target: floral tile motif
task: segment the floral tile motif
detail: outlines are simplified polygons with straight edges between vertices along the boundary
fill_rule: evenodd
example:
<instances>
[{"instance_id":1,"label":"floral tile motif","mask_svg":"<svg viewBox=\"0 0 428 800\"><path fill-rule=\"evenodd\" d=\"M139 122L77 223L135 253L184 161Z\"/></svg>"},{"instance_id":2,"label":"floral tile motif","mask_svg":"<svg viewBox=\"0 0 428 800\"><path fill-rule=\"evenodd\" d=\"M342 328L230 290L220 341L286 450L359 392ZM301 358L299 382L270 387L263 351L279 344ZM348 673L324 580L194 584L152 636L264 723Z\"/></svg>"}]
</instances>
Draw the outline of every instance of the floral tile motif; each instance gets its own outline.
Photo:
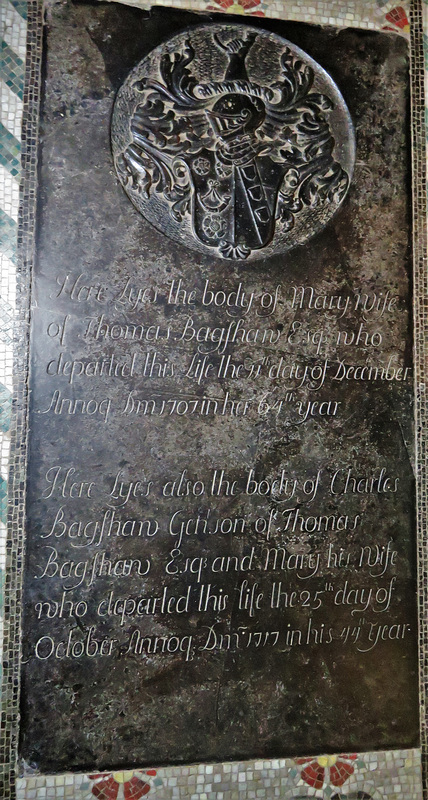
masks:
<instances>
[{"instance_id":1,"label":"floral tile motif","mask_svg":"<svg viewBox=\"0 0 428 800\"><path fill-rule=\"evenodd\" d=\"M385 20L390 24L383 26L383 30L389 30L400 33L409 34L410 32L410 24L405 9L401 6L397 6L385 14Z\"/></svg>"},{"instance_id":2,"label":"floral tile motif","mask_svg":"<svg viewBox=\"0 0 428 800\"><path fill-rule=\"evenodd\" d=\"M336 787L341 787L354 772L354 764L351 762L356 762L358 757L357 754L347 755L341 754L337 756L333 755L320 756L316 758L300 758L296 759L296 764L304 766L300 774L304 782L316 789L320 789L326 784L330 784ZM360 762L363 767L365 762Z\"/></svg>"},{"instance_id":3,"label":"floral tile motif","mask_svg":"<svg viewBox=\"0 0 428 800\"><path fill-rule=\"evenodd\" d=\"M265 15L264 4L259 0L215 0L206 6L206 10L227 13L264 17Z\"/></svg>"},{"instance_id":4,"label":"floral tile motif","mask_svg":"<svg viewBox=\"0 0 428 800\"><path fill-rule=\"evenodd\" d=\"M156 770L147 770L146 772L142 771L123 771L108 773L90 774L88 777L90 782L84 781L79 788L82 793L82 800L93 800L93 798L98 798L98 800L141 800L141 798L149 794L150 791L157 786L162 785L162 781L157 776Z\"/></svg>"}]
</instances>

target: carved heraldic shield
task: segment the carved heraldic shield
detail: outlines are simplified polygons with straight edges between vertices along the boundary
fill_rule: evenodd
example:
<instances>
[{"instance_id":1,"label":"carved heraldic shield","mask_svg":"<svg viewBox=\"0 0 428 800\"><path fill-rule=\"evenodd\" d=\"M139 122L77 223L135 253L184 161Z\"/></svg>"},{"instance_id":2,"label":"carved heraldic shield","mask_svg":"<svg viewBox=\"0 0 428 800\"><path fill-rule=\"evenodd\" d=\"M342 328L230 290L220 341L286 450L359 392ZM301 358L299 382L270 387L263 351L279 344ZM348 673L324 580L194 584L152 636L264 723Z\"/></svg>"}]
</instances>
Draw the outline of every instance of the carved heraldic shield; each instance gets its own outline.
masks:
<instances>
[{"instance_id":1,"label":"carved heraldic shield","mask_svg":"<svg viewBox=\"0 0 428 800\"><path fill-rule=\"evenodd\" d=\"M164 234L197 250L230 259L248 259L286 251L308 239L328 222L345 198L350 182L354 159L354 139L350 116L337 87L323 69L300 49L273 34L239 25L218 24L197 27L177 36L152 51L127 78L116 99L112 123L112 142L116 171L123 186L138 210Z\"/></svg>"}]
</instances>

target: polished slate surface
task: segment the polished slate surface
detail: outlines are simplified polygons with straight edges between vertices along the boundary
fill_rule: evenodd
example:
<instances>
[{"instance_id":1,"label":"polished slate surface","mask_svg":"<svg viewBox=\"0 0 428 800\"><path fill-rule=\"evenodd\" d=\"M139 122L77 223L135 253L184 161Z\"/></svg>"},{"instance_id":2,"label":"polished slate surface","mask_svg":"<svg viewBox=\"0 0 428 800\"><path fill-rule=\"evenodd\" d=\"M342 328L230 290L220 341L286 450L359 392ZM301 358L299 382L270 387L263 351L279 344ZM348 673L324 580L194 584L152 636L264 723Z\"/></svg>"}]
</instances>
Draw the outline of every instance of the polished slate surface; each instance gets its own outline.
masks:
<instances>
[{"instance_id":1,"label":"polished slate surface","mask_svg":"<svg viewBox=\"0 0 428 800\"><path fill-rule=\"evenodd\" d=\"M195 253L158 233L136 212L117 180L111 157L109 123L115 94L131 68L165 37L201 20L199 16L169 11L148 16L128 8L78 6L53 10L49 23L45 97L42 116L38 252L33 308L28 526L24 630L21 755L45 771L257 756L408 746L417 743L417 692L411 403L412 381L390 380L393 370L410 367L408 156L404 122L407 102L406 43L382 34L329 30L263 20L263 24L301 47L328 71L345 98L357 133L355 177L341 209L320 235L291 253L244 265ZM197 357L192 330L208 326L226 329L242 317L241 331L267 331L268 342L213 344ZM206 518L235 521L235 533L204 533L203 524L179 545L175 520ZM304 557L302 572L261 569L266 547L285 543L288 555ZM341 380L341 364L390 364L386 379ZM116 599L129 598L128 611L142 597L158 598L158 615L130 616L108 615ZM383 576L358 566L363 547L377 545L388 559ZM158 635L179 652L148 654L137 652L141 637ZM312 390L307 378L276 378L280 359L312 369ZM297 604L286 610L269 609L273 581ZM256 481L281 479L289 479L288 489L278 481L273 497L250 494ZM311 531L311 518L340 515L339 531ZM132 522L115 537L105 534L119 520L142 520L141 536L128 535ZM378 295L378 312L354 310L358 292ZM340 296L349 306L319 312L313 298ZM213 558L232 556L236 556L240 571L213 572ZM211 489L215 471L224 469L232 496ZM229 309L209 303L211 290L232 293ZM78 641L87 642L88 656L69 658L66 651ZM87 546L76 547L77 522L86 523ZM178 494L178 482L184 471L194 496ZM223 635L222 649L212 650L209 629ZM46 600L59 603L54 619L46 618ZM342 344L352 331L368 346ZM123 575L123 559L135 559L132 576ZM108 560L120 575L100 575L102 553L105 574ZM345 588L360 589L354 608ZM313 287L300 305L298 286ZM268 543L261 521L272 518ZM208 584L216 596L203 609ZM83 563L67 578L70 560ZM360 590L373 590L368 608ZM133 336L134 325L155 326ZM243 363L239 377L230 377L234 365ZM153 415L141 413L152 398ZM212 365L205 378L194 371ZM325 384L317 388L327 360ZM265 414L268 401L278 405ZM62 562L63 577L54 574Z\"/></svg>"}]
</instances>

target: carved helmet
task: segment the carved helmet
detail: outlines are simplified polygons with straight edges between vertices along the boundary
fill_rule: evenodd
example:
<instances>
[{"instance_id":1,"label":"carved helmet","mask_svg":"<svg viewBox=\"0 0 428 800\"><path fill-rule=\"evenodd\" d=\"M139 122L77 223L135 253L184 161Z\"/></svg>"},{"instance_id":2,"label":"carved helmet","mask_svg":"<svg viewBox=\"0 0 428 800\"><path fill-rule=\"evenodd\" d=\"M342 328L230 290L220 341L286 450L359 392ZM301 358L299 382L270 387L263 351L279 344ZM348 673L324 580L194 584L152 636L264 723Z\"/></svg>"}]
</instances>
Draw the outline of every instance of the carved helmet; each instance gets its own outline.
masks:
<instances>
[{"instance_id":1,"label":"carved helmet","mask_svg":"<svg viewBox=\"0 0 428 800\"><path fill-rule=\"evenodd\" d=\"M241 93L231 93L221 96L215 103L211 111L206 112L216 131L220 138L226 140L247 133L251 133L257 129L263 122L265 118L265 107L263 102L260 98Z\"/></svg>"}]
</instances>

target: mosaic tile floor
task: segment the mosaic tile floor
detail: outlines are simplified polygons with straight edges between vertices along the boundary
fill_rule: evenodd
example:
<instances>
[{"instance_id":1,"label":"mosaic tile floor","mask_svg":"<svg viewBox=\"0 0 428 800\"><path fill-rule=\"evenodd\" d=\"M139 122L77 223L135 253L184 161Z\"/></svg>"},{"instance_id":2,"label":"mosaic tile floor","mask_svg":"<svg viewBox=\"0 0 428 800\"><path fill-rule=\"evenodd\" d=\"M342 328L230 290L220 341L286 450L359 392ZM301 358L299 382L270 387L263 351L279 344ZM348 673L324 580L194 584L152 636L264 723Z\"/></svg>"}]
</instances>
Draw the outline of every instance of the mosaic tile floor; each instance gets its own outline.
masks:
<instances>
[{"instance_id":1,"label":"mosaic tile floor","mask_svg":"<svg viewBox=\"0 0 428 800\"><path fill-rule=\"evenodd\" d=\"M40 776L32 773L31 766L25 765L25 776L17 780L17 799L65 798L111 800L136 800L149 794L163 800L186 798L193 800L227 800L312 797L363 800L386 798L390 800L415 800L422 796L420 750L362 754L346 754L292 760L288 759L180 767L85 775ZM0 636L1 643L3 610L2 592L5 561L6 483L9 454L9 426L12 391L12 330L15 306L16 245L19 195L21 121L26 42L26 3L22 0L3 0L1 8L0 117ZM327 0L315 2L268 0L160 0L160 4L201 11L219 11L247 15L277 17L342 26L353 25L363 28L391 30L406 37L409 33L408 4L383 3L383 1ZM129 4L145 8L152 6L150 0L135 0ZM425 0L425 28L428 34L428 0ZM428 69L428 36L425 65Z\"/></svg>"},{"instance_id":2,"label":"mosaic tile floor","mask_svg":"<svg viewBox=\"0 0 428 800\"><path fill-rule=\"evenodd\" d=\"M421 797L420 756L416 749L386 753L351 754L292 760L288 759L164 768L153 770L108 773L83 776L72 775L29 777L18 781L18 800L46 798L75 798L79 800L92 800L96 797L106 800L138 800L145 795L162 800L185 798L192 800L264 800L277 797L290 798L352 798L356 800L379 800L384 797L390 800L414 800Z\"/></svg>"}]
</instances>

